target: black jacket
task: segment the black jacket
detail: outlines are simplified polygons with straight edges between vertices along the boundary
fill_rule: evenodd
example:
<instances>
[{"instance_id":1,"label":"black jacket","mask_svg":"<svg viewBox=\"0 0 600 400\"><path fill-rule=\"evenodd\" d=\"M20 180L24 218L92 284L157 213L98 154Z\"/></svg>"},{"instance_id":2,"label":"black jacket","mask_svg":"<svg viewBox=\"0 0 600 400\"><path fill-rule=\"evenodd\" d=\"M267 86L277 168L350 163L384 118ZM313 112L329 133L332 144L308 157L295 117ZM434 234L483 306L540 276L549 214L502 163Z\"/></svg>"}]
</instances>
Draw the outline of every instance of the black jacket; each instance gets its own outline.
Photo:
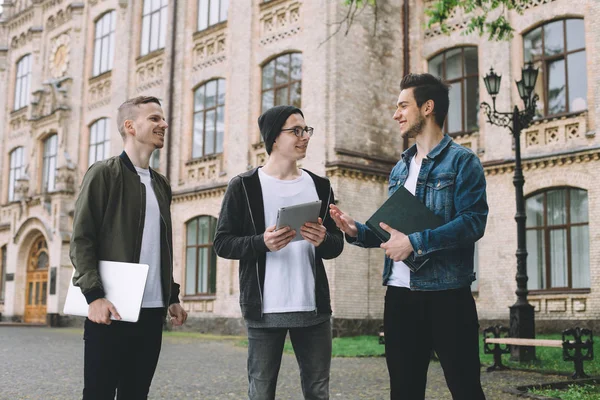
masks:
<instances>
[{"instance_id":1,"label":"black jacket","mask_svg":"<svg viewBox=\"0 0 600 400\"><path fill-rule=\"evenodd\" d=\"M223 200L214 241L214 248L218 256L229 259L239 259L240 304L243 318L259 321L262 317L262 295L264 287L266 260L266 253L270 251L264 242L265 222L263 196L257 168L232 178ZM344 244L343 235L329 215L329 204L333 204L334 197L329 180L315 175L309 171L306 171L314 181L318 197L323 201L320 214L327 231L325 241L315 250L315 262L316 266L315 277L316 305L318 314L331 314L330 294L328 282L322 259L333 259L342 252Z\"/></svg>"}]
</instances>

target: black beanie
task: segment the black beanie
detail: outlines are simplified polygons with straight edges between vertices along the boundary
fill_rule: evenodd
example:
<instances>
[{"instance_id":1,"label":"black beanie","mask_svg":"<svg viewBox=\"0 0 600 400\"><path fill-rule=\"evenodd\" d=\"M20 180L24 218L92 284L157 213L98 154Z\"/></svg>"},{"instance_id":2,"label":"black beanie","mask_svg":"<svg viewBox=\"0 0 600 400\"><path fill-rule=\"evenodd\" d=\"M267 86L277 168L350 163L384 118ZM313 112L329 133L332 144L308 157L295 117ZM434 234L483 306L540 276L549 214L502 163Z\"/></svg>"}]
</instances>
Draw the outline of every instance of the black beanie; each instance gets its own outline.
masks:
<instances>
[{"instance_id":1,"label":"black beanie","mask_svg":"<svg viewBox=\"0 0 600 400\"><path fill-rule=\"evenodd\" d=\"M290 115L295 114L300 114L304 118L302 111L297 107L286 105L272 107L264 112L258 119L258 124L265 146L267 153L270 154L275 140L281 131L281 129Z\"/></svg>"}]
</instances>

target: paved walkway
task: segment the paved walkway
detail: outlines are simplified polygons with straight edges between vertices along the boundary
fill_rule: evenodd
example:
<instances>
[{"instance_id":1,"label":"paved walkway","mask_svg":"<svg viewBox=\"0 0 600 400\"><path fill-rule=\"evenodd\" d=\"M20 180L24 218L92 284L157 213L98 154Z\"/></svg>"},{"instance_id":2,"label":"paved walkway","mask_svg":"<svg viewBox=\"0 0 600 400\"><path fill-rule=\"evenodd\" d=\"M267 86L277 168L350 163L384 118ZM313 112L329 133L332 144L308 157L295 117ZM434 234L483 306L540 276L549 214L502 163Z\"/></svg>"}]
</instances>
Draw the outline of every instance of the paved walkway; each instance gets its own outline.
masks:
<instances>
[{"instance_id":1,"label":"paved walkway","mask_svg":"<svg viewBox=\"0 0 600 400\"><path fill-rule=\"evenodd\" d=\"M81 330L31 327L16 327L0 326L0 400L30 399L35 400L71 400L80 399L83 371L83 343ZM235 345L236 341L189 338L166 337L149 399L205 399L209 400L226 399L245 399L247 381L245 369L246 349ZM333 358L330 389L332 400L362 400L389 399L389 385L384 358ZM488 400L515 400L518 398L501 391L505 387L565 379L554 376L544 376L532 373L506 371L493 373L482 373L482 380ZM277 399L302 400L297 363L292 355L284 355L277 392ZM440 400L451 399L439 363L431 363L429 371L427 393L427 400Z\"/></svg>"}]
</instances>

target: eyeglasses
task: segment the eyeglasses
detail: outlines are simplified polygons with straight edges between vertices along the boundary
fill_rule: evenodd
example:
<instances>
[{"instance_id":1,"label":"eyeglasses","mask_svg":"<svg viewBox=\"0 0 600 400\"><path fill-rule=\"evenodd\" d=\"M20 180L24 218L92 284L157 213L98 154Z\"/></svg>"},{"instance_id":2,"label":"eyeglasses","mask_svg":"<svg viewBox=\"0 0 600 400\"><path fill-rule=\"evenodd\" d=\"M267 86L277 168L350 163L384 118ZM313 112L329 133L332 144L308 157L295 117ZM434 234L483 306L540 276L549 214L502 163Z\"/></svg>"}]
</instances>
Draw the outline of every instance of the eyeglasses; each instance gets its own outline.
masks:
<instances>
[{"instance_id":1,"label":"eyeglasses","mask_svg":"<svg viewBox=\"0 0 600 400\"><path fill-rule=\"evenodd\" d=\"M280 131L292 131L296 137L303 137L305 132L306 133L308 137L312 137L314 130L314 128L310 127L306 126L308 127L302 128L297 126L292 128L283 129Z\"/></svg>"}]
</instances>

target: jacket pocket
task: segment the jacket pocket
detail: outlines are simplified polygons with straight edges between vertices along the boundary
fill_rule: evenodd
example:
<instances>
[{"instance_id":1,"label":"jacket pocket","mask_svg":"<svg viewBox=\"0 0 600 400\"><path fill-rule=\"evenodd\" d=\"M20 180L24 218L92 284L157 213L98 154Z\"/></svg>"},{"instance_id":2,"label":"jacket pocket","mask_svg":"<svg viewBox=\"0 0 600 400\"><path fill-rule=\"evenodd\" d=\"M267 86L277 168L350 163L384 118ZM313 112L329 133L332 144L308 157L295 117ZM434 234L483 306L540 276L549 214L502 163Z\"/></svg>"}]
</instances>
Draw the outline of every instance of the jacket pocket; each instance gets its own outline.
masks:
<instances>
[{"instance_id":1,"label":"jacket pocket","mask_svg":"<svg viewBox=\"0 0 600 400\"><path fill-rule=\"evenodd\" d=\"M433 210L436 214L444 217L445 222L448 222L452 217L454 190L456 174L452 173L446 173L433 176L431 176L426 183L426 203L429 208Z\"/></svg>"}]
</instances>

